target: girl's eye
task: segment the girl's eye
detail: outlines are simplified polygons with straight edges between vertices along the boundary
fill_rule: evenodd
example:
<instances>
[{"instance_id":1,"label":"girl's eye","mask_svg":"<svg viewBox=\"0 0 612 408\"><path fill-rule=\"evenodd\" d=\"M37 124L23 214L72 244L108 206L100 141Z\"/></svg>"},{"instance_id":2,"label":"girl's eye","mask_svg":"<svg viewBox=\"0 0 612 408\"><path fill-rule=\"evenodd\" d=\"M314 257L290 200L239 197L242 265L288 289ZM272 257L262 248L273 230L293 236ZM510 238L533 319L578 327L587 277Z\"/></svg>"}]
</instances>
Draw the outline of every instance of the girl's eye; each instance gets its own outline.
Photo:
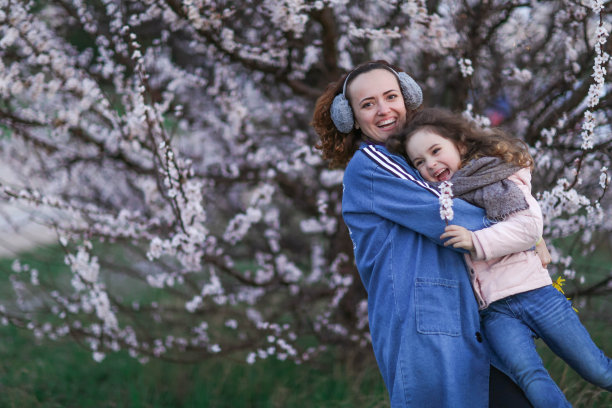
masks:
<instances>
[{"instance_id":1,"label":"girl's eye","mask_svg":"<svg viewBox=\"0 0 612 408\"><path fill-rule=\"evenodd\" d=\"M432 152L433 154L437 154L440 150L440 148L435 148Z\"/></svg>"},{"instance_id":2,"label":"girl's eye","mask_svg":"<svg viewBox=\"0 0 612 408\"><path fill-rule=\"evenodd\" d=\"M369 107L373 105L372 104L371 102L366 102L360 106L362 107L360 108L364 109Z\"/></svg>"},{"instance_id":3,"label":"girl's eye","mask_svg":"<svg viewBox=\"0 0 612 408\"><path fill-rule=\"evenodd\" d=\"M415 160L417 161L413 161L414 166L418 168L423 162L420 160Z\"/></svg>"}]
</instances>

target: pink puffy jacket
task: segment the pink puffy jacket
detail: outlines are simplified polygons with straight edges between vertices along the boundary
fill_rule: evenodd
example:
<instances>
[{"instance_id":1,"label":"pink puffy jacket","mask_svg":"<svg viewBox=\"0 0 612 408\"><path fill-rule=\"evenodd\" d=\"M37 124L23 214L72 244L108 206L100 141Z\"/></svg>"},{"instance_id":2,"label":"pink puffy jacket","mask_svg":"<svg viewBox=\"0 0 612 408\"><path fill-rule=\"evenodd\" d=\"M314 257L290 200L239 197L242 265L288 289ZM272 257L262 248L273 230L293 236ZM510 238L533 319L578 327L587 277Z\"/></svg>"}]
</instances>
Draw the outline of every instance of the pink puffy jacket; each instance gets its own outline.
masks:
<instances>
[{"instance_id":1,"label":"pink puffy jacket","mask_svg":"<svg viewBox=\"0 0 612 408\"><path fill-rule=\"evenodd\" d=\"M475 250L475 254L465 256L472 284L480 309L486 308L490 303L511 295L535 289L552 284L549 273L542 265L540 259L533 249L536 243L542 235L543 223L541 210L535 198L531 194L531 174L528 168L524 168L508 178L516 183L524 194L530 208L511 215L505 220L486 228L471 233Z\"/></svg>"}]
</instances>

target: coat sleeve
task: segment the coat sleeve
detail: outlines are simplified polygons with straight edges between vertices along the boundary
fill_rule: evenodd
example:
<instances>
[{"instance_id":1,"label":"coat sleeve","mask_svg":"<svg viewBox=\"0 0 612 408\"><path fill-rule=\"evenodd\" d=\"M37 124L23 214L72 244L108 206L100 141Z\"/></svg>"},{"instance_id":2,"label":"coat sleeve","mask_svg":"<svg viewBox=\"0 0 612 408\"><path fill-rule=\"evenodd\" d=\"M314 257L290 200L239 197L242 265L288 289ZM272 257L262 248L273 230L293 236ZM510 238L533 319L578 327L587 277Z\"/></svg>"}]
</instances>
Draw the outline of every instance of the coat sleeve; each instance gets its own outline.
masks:
<instances>
[{"instance_id":1,"label":"coat sleeve","mask_svg":"<svg viewBox=\"0 0 612 408\"><path fill-rule=\"evenodd\" d=\"M474 260L488 260L531 249L543 234L543 222L541 210L537 202L531 193L531 178L530 171L524 167L508 179L515 182L526 198L529 208L511 215L505 220L483 229L471 232L475 250Z\"/></svg>"},{"instance_id":2,"label":"coat sleeve","mask_svg":"<svg viewBox=\"0 0 612 408\"><path fill-rule=\"evenodd\" d=\"M367 166L358 171L362 175L355 175L356 172L351 172L354 177L344 182L358 183L357 187L361 192L363 197L371 206L370 211L397 224L421 234L427 237L439 245L443 245L440 236L447 224L440 218L439 201L438 196L433 192L411 180L402 179L377 166L372 166L365 170ZM470 230L482 229L485 225L486 220L483 209L459 199L453 199L454 218L452 223L461 225ZM464 250L448 247L459 252L465 252ZM363 174L367 170L369 174Z\"/></svg>"}]
</instances>

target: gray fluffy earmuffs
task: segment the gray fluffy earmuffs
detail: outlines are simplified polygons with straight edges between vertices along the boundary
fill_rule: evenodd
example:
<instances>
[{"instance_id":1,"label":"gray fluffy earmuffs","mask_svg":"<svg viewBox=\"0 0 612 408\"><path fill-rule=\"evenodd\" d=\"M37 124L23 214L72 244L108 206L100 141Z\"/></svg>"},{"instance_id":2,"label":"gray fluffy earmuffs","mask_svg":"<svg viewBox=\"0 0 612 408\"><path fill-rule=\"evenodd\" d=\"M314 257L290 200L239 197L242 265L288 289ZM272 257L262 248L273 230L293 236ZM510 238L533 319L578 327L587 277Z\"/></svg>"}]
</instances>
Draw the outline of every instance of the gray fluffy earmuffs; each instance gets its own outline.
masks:
<instances>
[{"instance_id":1,"label":"gray fluffy earmuffs","mask_svg":"<svg viewBox=\"0 0 612 408\"><path fill-rule=\"evenodd\" d=\"M353 129L354 123L354 116L349 102L345 95L348 80L352 72L347 75L344 83L342 93L337 95L334 99L330 108L330 112L333 123L338 130L343 133L348 133ZM390 67L380 69L387 69L392 72L397 76L400 86L401 91L408 108L412 110L416 109L422 104L423 98L422 91L420 87L409 75L404 72L398 73Z\"/></svg>"}]
</instances>

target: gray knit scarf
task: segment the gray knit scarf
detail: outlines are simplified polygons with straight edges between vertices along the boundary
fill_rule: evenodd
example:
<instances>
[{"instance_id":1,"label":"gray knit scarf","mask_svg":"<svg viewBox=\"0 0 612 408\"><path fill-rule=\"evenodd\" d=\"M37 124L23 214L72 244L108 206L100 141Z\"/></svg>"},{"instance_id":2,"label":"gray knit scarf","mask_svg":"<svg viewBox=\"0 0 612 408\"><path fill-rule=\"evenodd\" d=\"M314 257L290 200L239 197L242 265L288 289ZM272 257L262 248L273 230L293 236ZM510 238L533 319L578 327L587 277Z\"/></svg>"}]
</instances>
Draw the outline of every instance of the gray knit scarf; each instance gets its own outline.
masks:
<instances>
[{"instance_id":1,"label":"gray knit scarf","mask_svg":"<svg viewBox=\"0 0 612 408\"><path fill-rule=\"evenodd\" d=\"M507 178L522 168L508 163L497 157L483 157L474 160L457 171L451 178L453 195L480 207L485 209L487 218L498 221L504 220L508 215L528 208L528 204L522 192L516 184ZM434 183L436 187L441 183Z\"/></svg>"}]
</instances>

